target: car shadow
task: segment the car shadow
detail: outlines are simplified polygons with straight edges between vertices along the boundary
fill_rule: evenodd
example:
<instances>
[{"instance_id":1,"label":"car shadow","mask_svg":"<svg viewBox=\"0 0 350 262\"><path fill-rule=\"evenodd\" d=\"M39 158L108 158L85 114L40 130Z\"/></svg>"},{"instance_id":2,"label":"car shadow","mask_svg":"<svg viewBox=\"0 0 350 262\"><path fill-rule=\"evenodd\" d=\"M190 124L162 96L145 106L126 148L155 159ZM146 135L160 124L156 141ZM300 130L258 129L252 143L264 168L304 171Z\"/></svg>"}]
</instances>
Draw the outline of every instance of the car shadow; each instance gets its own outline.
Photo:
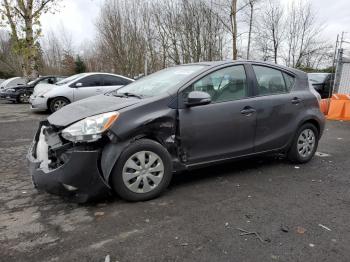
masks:
<instances>
[{"instance_id":1,"label":"car shadow","mask_svg":"<svg viewBox=\"0 0 350 262\"><path fill-rule=\"evenodd\" d=\"M196 183L197 181L210 180L219 178L224 178L230 176L241 175L243 171L245 174L243 175L253 174L246 172L252 170L256 170L283 163L288 163L288 161L282 158L275 156L263 156L259 157L253 157L248 159L226 162L227 163L215 164L210 166L181 172L173 175L172 181L169 188L180 187L184 185L189 184Z\"/></svg>"},{"instance_id":2,"label":"car shadow","mask_svg":"<svg viewBox=\"0 0 350 262\"><path fill-rule=\"evenodd\" d=\"M277 156L259 156L255 157L233 161L229 161L224 163L216 164L206 167L199 168L191 170L184 171L174 174L171 182L168 188L168 190L176 189L201 182L213 180L220 178L242 175L254 175L254 172L247 172L253 170L257 170L280 164L288 164L289 162L285 159L281 157ZM126 202L114 193L113 197L102 200L106 204L117 203L121 203ZM93 206L97 203L101 203L101 201L87 203L85 205Z\"/></svg>"}]
</instances>

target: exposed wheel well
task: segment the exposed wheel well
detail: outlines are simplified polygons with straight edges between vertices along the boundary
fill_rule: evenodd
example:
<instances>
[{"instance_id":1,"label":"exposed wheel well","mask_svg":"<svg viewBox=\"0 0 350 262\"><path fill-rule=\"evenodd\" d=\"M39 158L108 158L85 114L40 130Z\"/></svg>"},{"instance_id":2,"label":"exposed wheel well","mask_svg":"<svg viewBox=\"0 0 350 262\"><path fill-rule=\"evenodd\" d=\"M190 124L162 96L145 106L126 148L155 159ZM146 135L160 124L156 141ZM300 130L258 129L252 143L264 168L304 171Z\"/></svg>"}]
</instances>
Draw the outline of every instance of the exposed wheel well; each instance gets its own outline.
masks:
<instances>
[{"instance_id":1,"label":"exposed wheel well","mask_svg":"<svg viewBox=\"0 0 350 262\"><path fill-rule=\"evenodd\" d=\"M301 124L303 125L307 123L309 123L315 126L317 130L319 135L320 135L320 127L319 123L315 120L314 119L310 119L306 121Z\"/></svg>"}]
</instances>

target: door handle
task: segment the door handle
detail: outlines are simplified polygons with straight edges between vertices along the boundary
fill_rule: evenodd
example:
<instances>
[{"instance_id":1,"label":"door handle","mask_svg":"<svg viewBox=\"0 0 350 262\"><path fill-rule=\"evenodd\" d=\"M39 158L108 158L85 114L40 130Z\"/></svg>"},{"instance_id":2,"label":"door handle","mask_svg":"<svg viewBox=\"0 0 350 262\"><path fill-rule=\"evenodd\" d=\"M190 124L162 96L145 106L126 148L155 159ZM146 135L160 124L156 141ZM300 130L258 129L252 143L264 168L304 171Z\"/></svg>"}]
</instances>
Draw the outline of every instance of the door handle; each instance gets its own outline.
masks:
<instances>
[{"instance_id":1,"label":"door handle","mask_svg":"<svg viewBox=\"0 0 350 262\"><path fill-rule=\"evenodd\" d=\"M241 114L248 116L249 116L257 111L253 108L249 106L246 106L248 107L244 107L241 111L240 110Z\"/></svg>"},{"instance_id":2,"label":"door handle","mask_svg":"<svg viewBox=\"0 0 350 262\"><path fill-rule=\"evenodd\" d=\"M295 97L291 100L292 104L299 104L302 100L300 98L296 97Z\"/></svg>"}]
</instances>

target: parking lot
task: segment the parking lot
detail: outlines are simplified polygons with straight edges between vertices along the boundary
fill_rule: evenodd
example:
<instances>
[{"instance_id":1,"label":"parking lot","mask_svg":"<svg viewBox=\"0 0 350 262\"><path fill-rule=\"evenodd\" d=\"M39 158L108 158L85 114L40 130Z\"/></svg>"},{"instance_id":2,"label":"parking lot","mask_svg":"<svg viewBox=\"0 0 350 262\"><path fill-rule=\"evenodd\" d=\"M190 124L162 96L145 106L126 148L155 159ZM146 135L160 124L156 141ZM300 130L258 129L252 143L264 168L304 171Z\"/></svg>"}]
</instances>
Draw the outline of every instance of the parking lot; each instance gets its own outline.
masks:
<instances>
[{"instance_id":1,"label":"parking lot","mask_svg":"<svg viewBox=\"0 0 350 262\"><path fill-rule=\"evenodd\" d=\"M178 174L164 195L152 201L136 203L128 203L115 197L102 202L79 205L45 193L39 193L33 188L26 167L25 156L39 121L45 118L46 114L34 114L29 111L29 106L0 102L0 261L108 261L108 255L111 261L350 261L350 230L349 226L350 204L350 122L327 122L325 133L320 143L317 156L308 164L297 166L280 159L269 157L251 159ZM242 234L242 229L250 233Z\"/></svg>"}]
</instances>

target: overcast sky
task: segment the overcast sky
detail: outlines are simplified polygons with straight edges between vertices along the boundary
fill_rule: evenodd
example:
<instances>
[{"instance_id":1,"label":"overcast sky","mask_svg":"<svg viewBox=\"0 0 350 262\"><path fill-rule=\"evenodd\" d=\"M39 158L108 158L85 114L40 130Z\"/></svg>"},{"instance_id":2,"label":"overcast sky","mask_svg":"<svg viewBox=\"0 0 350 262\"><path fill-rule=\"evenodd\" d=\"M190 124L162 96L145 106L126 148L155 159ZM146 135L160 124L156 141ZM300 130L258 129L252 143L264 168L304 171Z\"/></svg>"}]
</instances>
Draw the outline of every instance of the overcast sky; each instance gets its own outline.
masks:
<instances>
[{"instance_id":1,"label":"overcast sky","mask_svg":"<svg viewBox=\"0 0 350 262\"><path fill-rule=\"evenodd\" d=\"M72 35L73 40L76 45L78 45L85 42L84 41L93 39L95 34L95 29L94 24L99 13L99 7L105 0L63 0L61 11L56 14L45 14L42 18L43 33L56 28L60 27L61 23ZM332 43L335 42L337 34L343 31L349 32L346 36L349 41L350 39L350 0L310 0L317 14L318 20L324 24L325 28L324 34ZM297 0L280 0L285 3Z\"/></svg>"}]
</instances>

